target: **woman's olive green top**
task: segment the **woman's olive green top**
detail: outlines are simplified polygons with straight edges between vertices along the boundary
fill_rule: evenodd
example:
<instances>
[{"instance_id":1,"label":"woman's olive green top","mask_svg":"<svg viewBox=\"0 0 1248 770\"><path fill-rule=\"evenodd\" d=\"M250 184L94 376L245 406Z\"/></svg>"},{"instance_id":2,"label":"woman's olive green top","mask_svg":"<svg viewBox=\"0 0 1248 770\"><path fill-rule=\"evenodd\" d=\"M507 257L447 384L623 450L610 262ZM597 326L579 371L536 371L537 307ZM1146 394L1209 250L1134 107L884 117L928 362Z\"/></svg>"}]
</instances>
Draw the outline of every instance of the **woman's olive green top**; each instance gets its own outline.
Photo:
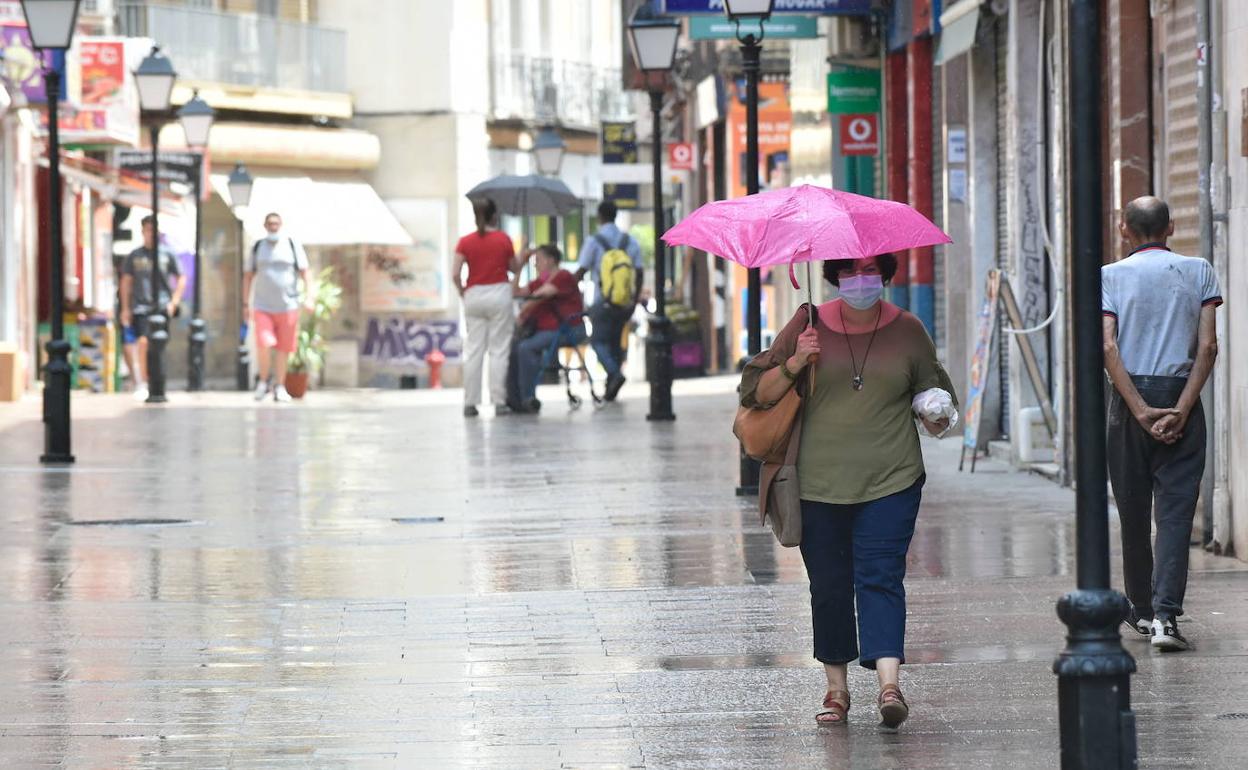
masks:
<instances>
[{"instance_id":1,"label":"woman's olive green top","mask_svg":"<svg viewBox=\"0 0 1248 770\"><path fill-rule=\"evenodd\" d=\"M848 335L832 331L816 317L821 348L813 393L803 393L803 422L798 462L798 477L802 499L835 504L851 504L875 500L909 488L925 472L912 405L913 396L931 388L945 389L958 401L949 377L937 358L935 346L919 319L904 310L899 316L877 330L873 344L870 331ZM762 374L793 355L798 337L808 324L804 308L786 326L771 346L747 365L741 384L741 405L748 407L770 408L776 402L760 403L754 397ZM855 367L851 361L851 346L863 384L860 391L853 387Z\"/></svg>"}]
</instances>

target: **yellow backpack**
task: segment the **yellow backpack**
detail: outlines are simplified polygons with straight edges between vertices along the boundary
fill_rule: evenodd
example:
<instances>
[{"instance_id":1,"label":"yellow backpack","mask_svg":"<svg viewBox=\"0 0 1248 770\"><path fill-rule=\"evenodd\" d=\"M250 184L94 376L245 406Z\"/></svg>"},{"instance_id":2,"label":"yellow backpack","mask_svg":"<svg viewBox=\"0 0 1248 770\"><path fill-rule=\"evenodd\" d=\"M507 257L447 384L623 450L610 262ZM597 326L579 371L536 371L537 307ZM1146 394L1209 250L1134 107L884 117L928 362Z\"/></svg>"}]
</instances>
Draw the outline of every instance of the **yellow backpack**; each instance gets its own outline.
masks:
<instances>
[{"instance_id":1,"label":"yellow backpack","mask_svg":"<svg viewBox=\"0 0 1248 770\"><path fill-rule=\"evenodd\" d=\"M636 270L632 259L626 251L630 236L622 234L621 241L618 246L613 247L602 234L595 234L595 238L604 250L599 266L599 285L602 298L611 305L631 309L635 296Z\"/></svg>"}]
</instances>

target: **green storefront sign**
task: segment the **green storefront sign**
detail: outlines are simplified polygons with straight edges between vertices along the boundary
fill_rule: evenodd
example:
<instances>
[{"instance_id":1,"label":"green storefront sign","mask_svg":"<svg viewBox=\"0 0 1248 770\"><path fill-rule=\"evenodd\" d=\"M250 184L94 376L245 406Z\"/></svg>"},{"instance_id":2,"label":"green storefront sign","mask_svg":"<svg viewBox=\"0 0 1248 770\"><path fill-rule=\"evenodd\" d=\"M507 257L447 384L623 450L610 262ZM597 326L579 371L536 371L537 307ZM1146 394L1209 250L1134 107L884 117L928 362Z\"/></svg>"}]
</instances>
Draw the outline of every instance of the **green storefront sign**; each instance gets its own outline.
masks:
<instances>
[{"instance_id":1,"label":"green storefront sign","mask_svg":"<svg viewBox=\"0 0 1248 770\"><path fill-rule=\"evenodd\" d=\"M818 37L817 18L802 16L787 16L785 17L773 17L763 24L765 38L778 39L805 39ZM694 40L733 39L737 38L737 28L735 23L721 16L690 16L689 21L690 38ZM741 28L743 33L749 32L750 24L742 23Z\"/></svg>"},{"instance_id":2,"label":"green storefront sign","mask_svg":"<svg viewBox=\"0 0 1248 770\"><path fill-rule=\"evenodd\" d=\"M878 70L851 70L853 71L832 72L827 75L828 105L828 112L835 114L859 114L880 112L881 98L881 78Z\"/></svg>"}]
</instances>

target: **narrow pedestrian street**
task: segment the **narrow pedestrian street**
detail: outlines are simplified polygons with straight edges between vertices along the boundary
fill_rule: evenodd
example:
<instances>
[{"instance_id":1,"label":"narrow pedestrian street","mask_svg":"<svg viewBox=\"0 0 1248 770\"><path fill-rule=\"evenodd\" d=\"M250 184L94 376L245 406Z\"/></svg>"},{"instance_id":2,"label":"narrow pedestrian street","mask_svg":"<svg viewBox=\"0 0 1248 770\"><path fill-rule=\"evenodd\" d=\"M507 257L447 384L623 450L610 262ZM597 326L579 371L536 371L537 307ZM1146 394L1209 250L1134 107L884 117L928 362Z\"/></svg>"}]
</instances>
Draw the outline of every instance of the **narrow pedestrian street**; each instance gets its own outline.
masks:
<instances>
[{"instance_id":1,"label":"narrow pedestrian street","mask_svg":"<svg viewBox=\"0 0 1248 770\"><path fill-rule=\"evenodd\" d=\"M958 441L926 442L929 479L909 567L909 660L902 677L913 718L895 735L876 728L873 677L852 668L849 729L814 725L823 676L810 655L808 592L798 549L783 549L758 525L752 502L735 498L736 446L730 434L735 377L678 382L675 424L647 423L645 388L629 388L615 407L569 413L556 390L545 391L542 417L464 420L456 391L325 391L298 405L254 404L245 393L173 394L167 407L141 407L123 396L74 398L75 467L41 468L37 398L0 410L0 615L0 766L81 768L352 767L405 768L1055 768L1058 764L1057 679L1048 669L1064 641L1053 603L1073 585L1074 495L1044 479L985 460L974 475L957 472ZM1143 768L1241 768L1248 748L1248 563L1194 552L1185 631L1197 649L1164 657L1133 638L1125 642L1140 664L1132 684Z\"/></svg>"}]
</instances>

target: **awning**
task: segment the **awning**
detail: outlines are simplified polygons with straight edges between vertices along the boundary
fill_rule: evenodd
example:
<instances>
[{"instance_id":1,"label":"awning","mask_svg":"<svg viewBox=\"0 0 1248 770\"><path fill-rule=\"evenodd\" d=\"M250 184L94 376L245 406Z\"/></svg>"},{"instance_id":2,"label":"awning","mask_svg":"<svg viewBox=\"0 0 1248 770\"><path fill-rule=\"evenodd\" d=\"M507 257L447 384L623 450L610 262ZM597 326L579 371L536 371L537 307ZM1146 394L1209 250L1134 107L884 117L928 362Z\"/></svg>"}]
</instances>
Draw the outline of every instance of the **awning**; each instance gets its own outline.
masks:
<instances>
[{"instance_id":1,"label":"awning","mask_svg":"<svg viewBox=\"0 0 1248 770\"><path fill-rule=\"evenodd\" d=\"M244 226L249 238L262 238L264 217L272 211L282 215L285 230L305 245L341 245L362 244L385 245L413 245L413 240L372 187L361 180L320 180L302 176L257 176L254 181L250 200L243 217ZM231 207L227 175L213 174L211 178L214 191Z\"/></svg>"},{"instance_id":2,"label":"awning","mask_svg":"<svg viewBox=\"0 0 1248 770\"><path fill-rule=\"evenodd\" d=\"M973 46L976 38L980 7L982 0L960 0L948 8L940 17L941 35L935 54L935 64L940 65L970 50Z\"/></svg>"},{"instance_id":3,"label":"awning","mask_svg":"<svg viewBox=\"0 0 1248 770\"><path fill-rule=\"evenodd\" d=\"M376 168L380 160L380 140L376 135L359 129L273 125L223 121L214 124L210 135L209 154L217 164L242 162L250 166L265 166L299 170L290 173L329 171L357 171ZM180 126L173 122L161 130L160 147L172 149L185 147L184 136Z\"/></svg>"}]
</instances>

